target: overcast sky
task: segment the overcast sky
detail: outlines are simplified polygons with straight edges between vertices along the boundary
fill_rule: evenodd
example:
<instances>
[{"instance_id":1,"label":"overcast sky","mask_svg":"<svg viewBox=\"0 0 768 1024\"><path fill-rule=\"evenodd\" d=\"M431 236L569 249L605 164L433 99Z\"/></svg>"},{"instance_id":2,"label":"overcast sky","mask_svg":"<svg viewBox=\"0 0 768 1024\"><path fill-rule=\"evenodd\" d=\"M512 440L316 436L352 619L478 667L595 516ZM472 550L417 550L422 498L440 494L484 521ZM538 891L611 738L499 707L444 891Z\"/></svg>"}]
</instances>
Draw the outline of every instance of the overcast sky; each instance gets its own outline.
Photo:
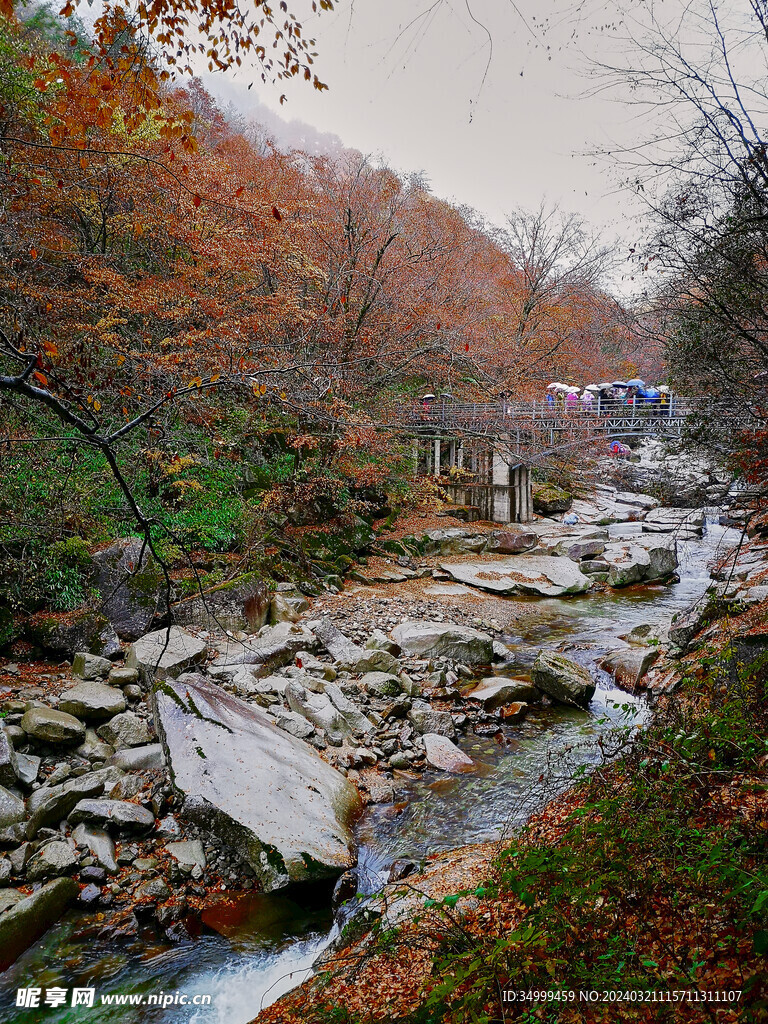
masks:
<instances>
[{"instance_id":1,"label":"overcast sky","mask_svg":"<svg viewBox=\"0 0 768 1024\"><path fill-rule=\"evenodd\" d=\"M353 0L340 0L337 9L303 24L318 39L317 73L330 87L321 94L298 80L267 87L248 71L204 76L208 87L221 99L234 101L246 114L257 114L261 102L287 119L295 118L339 136L345 145L368 154L380 154L399 171L424 171L435 194L476 208L496 223L514 206L537 207L544 197L580 214L608 235L631 239L636 231L627 196L616 194L617 176L590 153L617 140L626 142L639 127L632 123L630 112L614 95L588 99L583 52L607 54L615 50L621 26L605 28L607 6L599 0L574 7L559 0L471 0L472 21L464 0ZM286 92L289 101L280 107L280 93Z\"/></svg>"}]
</instances>

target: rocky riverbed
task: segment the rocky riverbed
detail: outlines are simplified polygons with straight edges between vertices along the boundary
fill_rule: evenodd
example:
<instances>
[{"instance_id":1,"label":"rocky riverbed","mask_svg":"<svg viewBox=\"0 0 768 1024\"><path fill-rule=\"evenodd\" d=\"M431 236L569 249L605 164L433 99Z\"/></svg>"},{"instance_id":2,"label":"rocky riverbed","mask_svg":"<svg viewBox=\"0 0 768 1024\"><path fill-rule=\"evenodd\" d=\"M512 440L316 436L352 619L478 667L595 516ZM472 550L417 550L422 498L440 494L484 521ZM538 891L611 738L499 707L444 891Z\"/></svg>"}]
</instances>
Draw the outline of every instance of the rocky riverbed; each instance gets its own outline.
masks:
<instances>
[{"instance_id":1,"label":"rocky riverbed","mask_svg":"<svg viewBox=\"0 0 768 1024\"><path fill-rule=\"evenodd\" d=\"M272 890L294 882L335 876L355 864L352 825L362 804L391 805L424 770L451 773L473 770L464 737L493 735L538 709L558 703L584 707L594 691L594 678L573 658L547 648L523 672L501 637L536 610L535 594L561 596L675 579L678 537L698 536L705 520L699 512L658 510L654 501L634 494L630 505L611 495L614 517L639 523L635 537L610 537L596 499L591 523L565 524L546 519L520 529L454 526L393 538L391 557L372 558L342 594L308 598L299 589L282 584L273 596L267 623L253 633L176 627L151 632L106 658L81 651L69 665L0 665L3 723L0 739L0 943L8 964L73 902L112 914L102 927L131 935L149 918L171 941L188 941L213 894ZM605 666L624 686L664 688L666 679L653 667L661 645L694 643L707 624L700 608L667 626L637 630ZM718 600L756 600L765 570L765 553L757 540L716 587Z\"/></svg>"}]
</instances>

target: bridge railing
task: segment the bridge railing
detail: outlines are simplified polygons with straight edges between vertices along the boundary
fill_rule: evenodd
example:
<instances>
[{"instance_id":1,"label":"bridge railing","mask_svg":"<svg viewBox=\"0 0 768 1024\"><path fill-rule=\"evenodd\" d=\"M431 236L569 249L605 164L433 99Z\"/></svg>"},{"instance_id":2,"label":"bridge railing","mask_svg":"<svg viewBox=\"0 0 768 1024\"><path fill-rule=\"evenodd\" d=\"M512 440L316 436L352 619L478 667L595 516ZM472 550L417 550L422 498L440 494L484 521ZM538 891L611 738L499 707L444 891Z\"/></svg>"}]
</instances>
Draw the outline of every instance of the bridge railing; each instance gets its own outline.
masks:
<instances>
[{"instance_id":1,"label":"bridge railing","mask_svg":"<svg viewBox=\"0 0 768 1024\"><path fill-rule=\"evenodd\" d=\"M597 426L610 419L634 419L672 420L681 419L711 406L711 400L704 398L688 398L672 395L661 399L624 399L595 397L591 402L584 403L581 399L575 402L538 400L526 401L501 401L490 403L457 402L451 401L415 402L400 409L400 420L412 424L428 424L463 427L498 425L510 426L517 422L521 424L533 421L547 422L555 425L559 423L595 421Z\"/></svg>"}]
</instances>

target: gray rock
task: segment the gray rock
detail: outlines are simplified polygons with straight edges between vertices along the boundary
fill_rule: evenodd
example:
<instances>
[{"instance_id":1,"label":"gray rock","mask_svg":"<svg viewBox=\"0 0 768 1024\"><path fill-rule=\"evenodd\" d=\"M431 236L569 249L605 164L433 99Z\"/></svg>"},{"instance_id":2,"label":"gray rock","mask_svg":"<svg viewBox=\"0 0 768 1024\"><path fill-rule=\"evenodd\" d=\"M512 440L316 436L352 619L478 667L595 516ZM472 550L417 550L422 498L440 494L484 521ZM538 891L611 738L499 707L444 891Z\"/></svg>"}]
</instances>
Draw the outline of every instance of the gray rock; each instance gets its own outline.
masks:
<instances>
[{"instance_id":1,"label":"gray rock","mask_svg":"<svg viewBox=\"0 0 768 1024\"><path fill-rule=\"evenodd\" d=\"M283 622L287 622L296 623L301 617L301 612L291 604L288 601L282 594L275 594L270 601L269 616L269 621L273 625Z\"/></svg>"},{"instance_id":2,"label":"gray rock","mask_svg":"<svg viewBox=\"0 0 768 1024\"><path fill-rule=\"evenodd\" d=\"M100 739L93 728L87 728L84 743L76 749L77 755L91 762L98 761L105 761L114 754L114 747Z\"/></svg>"},{"instance_id":3,"label":"gray rock","mask_svg":"<svg viewBox=\"0 0 768 1024\"><path fill-rule=\"evenodd\" d=\"M702 533L705 521L705 512L701 509L657 508L648 512L644 520L642 528L644 532L656 531L673 532L680 529Z\"/></svg>"},{"instance_id":4,"label":"gray rock","mask_svg":"<svg viewBox=\"0 0 768 1024\"><path fill-rule=\"evenodd\" d=\"M510 527L502 531L494 531L488 535L486 550L499 554L516 554L532 549L538 542L538 536L534 531L521 527L517 529Z\"/></svg>"},{"instance_id":5,"label":"gray rock","mask_svg":"<svg viewBox=\"0 0 768 1024\"><path fill-rule=\"evenodd\" d=\"M364 645L367 650L382 650L396 658L402 653L400 647L394 641L387 637L385 633L379 629L375 629L369 636Z\"/></svg>"},{"instance_id":6,"label":"gray rock","mask_svg":"<svg viewBox=\"0 0 768 1024\"><path fill-rule=\"evenodd\" d=\"M116 686L122 688L131 684L138 683L140 678L138 669L134 668L119 667L112 669L106 682L112 686Z\"/></svg>"},{"instance_id":7,"label":"gray rock","mask_svg":"<svg viewBox=\"0 0 768 1024\"><path fill-rule=\"evenodd\" d=\"M99 771L71 779L53 787L42 787L34 792L28 800L27 807L30 817L27 827L27 838L32 839L42 827L57 823L68 816L75 806L84 798L98 796L102 793L109 778L107 773Z\"/></svg>"},{"instance_id":8,"label":"gray rock","mask_svg":"<svg viewBox=\"0 0 768 1024\"><path fill-rule=\"evenodd\" d=\"M603 559L584 559L579 564L579 568L582 573L589 575L607 573L609 568L608 563Z\"/></svg>"},{"instance_id":9,"label":"gray rock","mask_svg":"<svg viewBox=\"0 0 768 1024\"><path fill-rule=\"evenodd\" d=\"M582 573L570 559L545 555L524 555L507 559L485 562L443 563L442 567L456 580L490 592L502 594L535 594L543 596L558 596L581 593L589 589L592 581Z\"/></svg>"},{"instance_id":10,"label":"gray rock","mask_svg":"<svg viewBox=\"0 0 768 1024\"><path fill-rule=\"evenodd\" d=\"M447 528L428 531L425 535L426 544L425 552L429 554L460 555L479 552L485 549L488 538L485 533L473 533L463 528Z\"/></svg>"},{"instance_id":11,"label":"gray rock","mask_svg":"<svg viewBox=\"0 0 768 1024\"><path fill-rule=\"evenodd\" d=\"M209 650L205 642L177 625L144 635L130 646L126 660L126 667L137 669L145 685L149 685L153 678L161 679L174 678L206 659Z\"/></svg>"},{"instance_id":12,"label":"gray rock","mask_svg":"<svg viewBox=\"0 0 768 1024\"><path fill-rule=\"evenodd\" d=\"M63 692L59 699L58 710L86 720L102 720L122 712L126 706L126 698L120 689L97 681L85 681Z\"/></svg>"},{"instance_id":13,"label":"gray rock","mask_svg":"<svg viewBox=\"0 0 768 1024\"><path fill-rule=\"evenodd\" d=\"M60 878L47 883L31 895L21 900L0 916L0 971L4 971L30 946L38 939L57 921L69 904L78 897L78 885L72 878Z\"/></svg>"},{"instance_id":14,"label":"gray rock","mask_svg":"<svg viewBox=\"0 0 768 1024\"><path fill-rule=\"evenodd\" d=\"M473 761L443 734L426 733L423 737L426 761L429 766L436 769L452 772L465 771L473 766Z\"/></svg>"},{"instance_id":15,"label":"gray rock","mask_svg":"<svg viewBox=\"0 0 768 1024\"><path fill-rule=\"evenodd\" d=\"M25 894L14 889L2 889L0 892L0 915L13 908L18 903L25 898Z\"/></svg>"},{"instance_id":16,"label":"gray rock","mask_svg":"<svg viewBox=\"0 0 768 1024\"><path fill-rule=\"evenodd\" d=\"M649 510L657 508L659 504L658 499L646 494L630 492L616 492L613 496L613 501L621 505L625 505L642 510Z\"/></svg>"},{"instance_id":17,"label":"gray rock","mask_svg":"<svg viewBox=\"0 0 768 1024\"><path fill-rule=\"evenodd\" d=\"M576 662L557 652L545 650L540 650L531 672L531 680L534 685L558 702L586 708L593 697L596 687L595 683L588 671Z\"/></svg>"},{"instance_id":18,"label":"gray rock","mask_svg":"<svg viewBox=\"0 0 768 1024\"><path fill-rule=\"evenodd\" d=\"M97 584L102 596L102 609L119 636L124 639L134 640L146 633L158 612L162 612L164 603L162 598L163 582L160 570L143 541L137 538L124 538L117 541L94 556L98 574Z\"/></svg>"},{"instance_id":19,"label":"gray rock","mask_svg":"<svg viewBox=\"0 0 768 1024\"><path fill-rule=\"evenodd\" d=\"M534 702L540 697L537 688L526 680L494 676L484 678L478 687L466 694L467 699L480 701L486 710L491 710L515 702Z\"/></svg>"},{"instance_id":20,"label":"gray rock","mask_svg":"<svg viewBox=\"0 0 768 1024\"><path fill-rule=\"evenodd\" d=\"M305 739L312 735L315 730L314 725L305 717L302 714L281 709L276 713L275 720L277 726L292 735L301 739Z\"/></svg>"},{"instance_id":21,"label":"gray rock","mask_svg":"<svg viewBox=\"0 0 768 1024\"><path fill-rule=\"evenodd\" d=\"M0 785L0 830L24 820L26 816L25 811L24 802L4 787Z\"/></svg>"},{"instance_id":22,"label":"gray rock","mask_svg":"<svg viewBox=\"0 0 768 1024\"><path fill-rule=\"evenodd\" d=\"M154 815L144 807L127 801L104 799L86 799L79 802L69 816L69 821L73 824L85 823L102 827L111 826L119 830L147 831L154 823Z\"/></svg>"},{"instance_id":23,"label":"gray rock","mask_svg":"<svg viewBox=\"0 0 768 1024\"><path fill-rule=\"evenodd\" d=\"M155 904L164 902L170 898L172 892L165 880L160 877L155 877L139 885L134 894L136 900L148 900Z\"/></svg>"},{"instance_id":24,"label":"gray rock","mask_svg":"<svg viewBox=\"0 0 768 1024\"><path fill-rule=\"evenodd\" d=\"M5 857L0 857L0 887L8 885L12 872L12 865L11 860Z\"/></svg>"},{"instance_id":25,"label":"gray rock","mask_svg":"<svg viewBox=\"0 0 768 1024\"><path fill-rule=\"evenodd\" d=\"M202 842L198 840L167 843L165 849L178 863L183 872L197 878L201 877L206 865L206 859Z\"/></svg>"},{"instance_id":26,"label":"gray rock","mask_svg":"<svg viewBox=\"0 0 768 1024\"><path fill-rule=\"evenodd\" d=\"M658 651L645 647L631 647L614 650L601 660L601 667L612 674L618 684L627 689L633 690L658 658Z\"/></svg>"},{"instance_id":27,"label":"gray rock","mask_svg":"<svg viewBox=\"0 0 768 1024\"><path fill-rule=\"evenodd\" d=\"M87 652L77 652L74 657L72 664L72 668L73 674L84 680L92 680L101 679L107 677L112 669L112 663L106 658Z\"/></svg>"},{"instance_id":28,"label":"gray rock","mask_svg":"<svg viewBox=\"0 0 768 1024\"><path fill-rule=\"evenodd\" d=\"M77 845L86 847L99 864L110 874L117 874L118 866L115 857L115 846L114 842L107 832L102 829L82 823L73 828L72 839Z\"/></svg>"},{"instance_id":29,"label":"gray rock","mask_svg":"<svg viewBox=\"0 0 768 1024\"><path fill-rule=\"evenodd\" d=\"M69 714L45 707L33 707L26 711L21 721L21 727L27 735L44 742L52 744L63 744L82 743L85 736L85 726L76 718Z\"/></svg>"},{"instance_id":30,"label":"gray rock","mask_svg":"<svg viewBox=\"0 0 768 1024\"><path fill-rule=\"evenodd\" d=\"M87 609L57 615L41 613L27 620L23 628L24 638L60 658L72 658L75 652L87 650L108 657L121 652L120 643L111 623L102 615Z\"/></svg>"},{"instance_id":31,"label":"gray rock","mask_svg":"<svg viewBox=\"0 0 768 1024\"><path fill-rule=\"evenodd\" d=\"M19 777L18 764L18 757L12 744L4 731L0 729L0 785L5 787L16 785Z\"/></svg>"},{"instance_id":32,"label":"gray rock","mask_svg":"<svg viewBox=\"0 0 768 1024\"><path fill-rule=\"evenodd\" d=\"M675 538L642 536L626 541L609 544L602 555L608 564L608 584L617 588L641 581L659 579L669 575L674 571L678 564Z\"/></svg>"},{"instance_id":33,"label":"gray rock","mask_svg":"<svg viewBox=\"0 0 768 1024\"><path fill-rule=\"evenodd\" d=\"M301 715L319 729L324 730L329 743L339 746L346 736L372 731L374 727L372 722L350 701L341 692L333 683L325 682L322 691L318 692L307 689L294 679L288 682L285 693L289 706L293 712Z\"/></svg>"},{"instance_id":34,"label":"gray rock","mask_svg":"<svg viewBox=\"0 0 768 1024\"><path fill-rule=\"evenodd\" d=\"M41 762L41 758L37 756L20 753L16 755L17 761L17 770L19 782L26 786L31 786L36 782L39 772Z\"/></svg>"},{"instance_id":35,"label":"gray rock","mask_svg":"<svg viewBox=\"0 0 768 1024\"><path fill-rule=\"evenodd\" d=\"M61 841L53 841L45 845L36 853L32 856L27 865L26 872L27 879L31 882L47 878L64 876L72 873L78 862L76 857L68 843Z\"/></svg>"},{"instance_id":36,"label":"gray rock","mask_svg":"<svg viewBox=\"0 0 768 1024\"><path fill-rule=\"evenodd\" d=\"M275 726L261 709L245 703L199 675L164 682L155 690L156 722L175 786L184 796L184 814L238 850L258 875L266 892L294 881L338 873L353 865L355 858L351 824L360 806L359 796L351 783L318 756L310 746Z\"/></svg>"},{"instance_id":37,"label":"gray rock","mask_svg":"<svg viewBox=\"0 0 768 1024\"><path fill-rule=\"evenodd\" d=\"M258 638L242 642L231 641L219 647L219 656L209 671L212 676L233 675L238 666L250 666L254 675L267 676L276 669L291 663L300 651L309 650L316 645L316 639L309 630L290 623L281 623L262 632Z\"/></svg>"},{"instance_id":38,"label":"gray rock","mask_svg":"<svg viewBox=\"0 0 768 1024\"><path fill-rule=\"evenodd\" d=\"M408 718L418 733L424 734L437 734L451 738L455 735L455 726L450 713L431 709L430 705L423 701L414 701L408 714Z\"/></svg>"},{"instance_id":39,"label":"gray rock","mask_svg":"<svg viewBox=\"0 0 768 1024\"><path fill-rule=\"evenodd\" d=\"M442 657L468 665L489 664L493 661L493 642L491 637L472 628L449 623L409 620L398 625L392 632L393 637L405 654L414 657L427 658Z\"/></svg>"},{"instance_id":40,"label":"gray rock","mask_svg":"<svg viewBox=\"0 0 768 1024\"><path fill-rule=\"evenodd\" d=\"M385 697L393 697L398 695L401 691L401 687L399 677L389 673L375 671L377 672L369 672L363 675L360 680L360 687L365 691L378 696Z\"/></svg>"},{"instance_id":41,"label":"gray rock","mask_svg":"<svg viewBox=\"0 0 768 1024\"><path fill-rule=\"evenodd\" d=\"M109 759L109 763L127 772L162 769L164 765L164 757L161 743L153 743L142 746L138 746L119 750Z\"/></svg>"},{"instance_id":42,"label":"gray rock","mask_svg":"<svg viewBox=\"0 0 768 1024\"><path fill-rule=\"evenodd\" d=\"M126 711L117 715L97 730L98 735L117 750L149 744L152 738L146 721L131 711Z\"/></svg>"},{"instance_id":43,"label":"gray rock","mask_svg":"<svg viewBox=\"0 0 768 1024\"><path fill-rule=\"evenodd\" d=\"M602 554L605 549L605 541L598 539L587 539L566 537L559 541L554 548L553 554L569 558L575 562L579 562L583 559Z\"/></svg>"},{"instance_id":44,"label":"gray rock","mask_svg":"<svg viewBox=\"0 0 768 1024\"><path fill-rule=\"evenodd\" d=\"M4 726L1 730L14 748L15 749L22 745L27 743L27 734L16 724Z\"/></svg>"}]
</instances>

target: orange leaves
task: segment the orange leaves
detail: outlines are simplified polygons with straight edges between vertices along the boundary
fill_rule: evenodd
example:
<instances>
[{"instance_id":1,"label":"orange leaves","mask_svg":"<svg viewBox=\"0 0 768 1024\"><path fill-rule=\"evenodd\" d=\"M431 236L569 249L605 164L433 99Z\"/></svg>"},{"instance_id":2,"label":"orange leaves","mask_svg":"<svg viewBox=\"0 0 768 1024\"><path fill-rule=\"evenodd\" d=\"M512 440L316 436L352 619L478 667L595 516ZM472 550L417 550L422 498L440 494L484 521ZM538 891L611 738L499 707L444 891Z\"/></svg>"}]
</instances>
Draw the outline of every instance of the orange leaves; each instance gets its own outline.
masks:
<instances>
[{"instance_id":1,"label":"orange leaves","mask_svg":"<svg viewBox=\"0 0 768 1024\"><path fill-rule=\"evenodd\" d=\"M195 193L192 199L193 205L196 207L200 207L202 202L201 198L199 194Z\"/></svg>"},{"instance_id":2,"label":"orange leaves","mask_svg":"<svg viewBox=\"0 0 768 1024\"><path fill-rule=\"evenodd\" d=\"M44 387L48 387L48 380L46 376L41 372L35 371L32 375L37 382Z\"/></svg>"},{"instance_id":3,"label":"orange leaves","mask_svg":"<svg viewBox=\"0 0 768 1024\"><path fill-rule=\"evenodd\" d=\"M53 357L57 356L59 353L58 347L55 342L47 340L43 341L43 348L46 354Z\"/></svg>"}]
</instances>

